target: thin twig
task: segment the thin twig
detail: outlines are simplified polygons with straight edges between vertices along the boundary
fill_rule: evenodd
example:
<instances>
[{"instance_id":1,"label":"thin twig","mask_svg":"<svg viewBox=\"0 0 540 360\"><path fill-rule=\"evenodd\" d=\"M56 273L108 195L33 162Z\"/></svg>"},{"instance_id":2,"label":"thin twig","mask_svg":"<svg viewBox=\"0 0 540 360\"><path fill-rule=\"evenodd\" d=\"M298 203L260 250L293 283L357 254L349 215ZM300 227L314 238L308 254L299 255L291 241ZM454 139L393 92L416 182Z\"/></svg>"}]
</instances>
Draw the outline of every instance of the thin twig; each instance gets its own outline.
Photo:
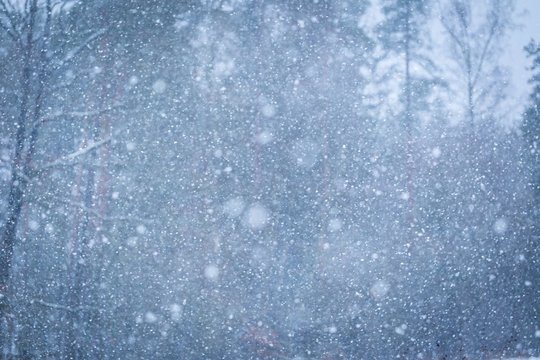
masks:
<instances>
[{"instance_id":1,"label":"thin twig","mask_svg":"<svg viewBox=\"0 0 540 360\"><path fill-rule=\"evenodd\" d=\"M89 145L74 152L61 157L58 159L45 164L37 169L38 172L52 167L59 166L71 165L74 160L112 141L116 135L121 131L119 130L112 135L98 141L90 143Z\"/></svg>"},{"instance_id":2,"label":"thin twig","mask_svg":"<svg viewBox=\"0 0 540 360\"><path fill-rule=\"evenodd\" d=\"M68 51L64 58L58 61L55 68L59 69L71 61L80 53L91 43L96 40L102 35L106 33L110 28L105 28L100 30L93 33L89 36L83 41L82 41L80 45Z\"/></svg>"}]
</instances>

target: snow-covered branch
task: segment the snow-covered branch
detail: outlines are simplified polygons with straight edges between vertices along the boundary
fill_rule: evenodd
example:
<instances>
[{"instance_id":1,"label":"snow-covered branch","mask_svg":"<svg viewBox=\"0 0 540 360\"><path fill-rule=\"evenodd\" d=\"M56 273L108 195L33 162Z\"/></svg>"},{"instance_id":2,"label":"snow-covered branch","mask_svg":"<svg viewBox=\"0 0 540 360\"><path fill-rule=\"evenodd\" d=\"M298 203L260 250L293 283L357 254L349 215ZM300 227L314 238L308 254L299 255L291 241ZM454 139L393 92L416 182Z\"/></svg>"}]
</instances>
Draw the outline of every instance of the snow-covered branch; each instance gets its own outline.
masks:
<instances>
[{"instance_id":1,"label":"snow-covered branch","mask_svg":"<svg viewBox=\"0 0 540 360\"><path fill-rule=\"evenodd\" d=\"M101 110L87 111L73 111L69 112L59 111L54 112L40 118L38 122L33 126L39 126L45 123L59 119L68 118L83 118L93 116L99 116L105 114L114 110L115 109L120 108L123 104L116 104Z\"/></svg>"},{"instance_id":2,"label":"snow-covered branch","mask_svg":"<svg viewBox=\"0 0 540 360\"><path fill-rule=\"evenodd\" d=\"M81 305L73 307L54 303L52 303L37 299L30 300L30 304L40 305L41 306L57 310L62 310L74 313L77 313L83 311L92 311L103 312L106 310L101 308L88 305Z\"/></svg>"},{"instance_id":3,"label":"snow-covered branch","mask_svg":"<svg viewBox=\"0 0 540 360\"><path fill-rule=\"evenodd\" d=\"M88 46L94 41L107 32L109 28L103 28L91 34L76 47L68 51L64 58L60 60L56 63L56 69L59 69L71 61Z\"/></svg>"},{"instance_id":4,"label":"snow-covered branch","mask_svg":"<svg viewBox=\"0 0 540 360\"><path fill-rule=\"evenodd\" d=\"M69 164L73 160L90 152L108 143L112 140L112 135L101 140L95 142L91 142L89 145L74 152L70 154L64 156L54 161L48 163L43 166L42 169Z\"/></svg>"},{"instance_id":5,"label":"snow-covered branch","mask_svg":"<svg viewBox=\"0 0 540 360\"><path fill-rule=\"evenodd\" d=\"M61 157L56 160L50 162L45 164L37 169L38 172L52 167L61 166L72 165L74 160L87 154L99 148L112 141L114 138L120 131L117 131L112 135L98 141L92 142L87 145L87 146L76 151Z\"/></svg>"}]
</instances>

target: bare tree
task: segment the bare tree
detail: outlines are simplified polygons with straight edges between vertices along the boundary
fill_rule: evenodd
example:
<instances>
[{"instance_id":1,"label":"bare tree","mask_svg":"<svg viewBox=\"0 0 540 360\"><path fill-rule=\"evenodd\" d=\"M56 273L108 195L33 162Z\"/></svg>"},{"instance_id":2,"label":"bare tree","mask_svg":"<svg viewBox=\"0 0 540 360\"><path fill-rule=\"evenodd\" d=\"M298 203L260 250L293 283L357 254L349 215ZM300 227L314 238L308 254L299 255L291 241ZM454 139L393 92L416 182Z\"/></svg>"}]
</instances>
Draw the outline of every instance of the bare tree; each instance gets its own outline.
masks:
<instances>
[{"instance_id":1,"label":"bare tree","mask_svg":"<svg viewBox=\"0 0 540 360\"><path fill-rule=\"evenodd\" d=\"M77 111L70 113L54 111L45 105L51 92L70 85L69 81L60 83L58 74L73 65L76 58L106 31L102 29L89 31L83 35L75 33L64 21L70 5L70 1L34 0L19 1L13 0L0 0L0 28L11 41L12 49L20 59L20 76L17 86L18 90L16 115L13 119L13 133L9 135L12 142L13 152L10 161L11 177L4 223L0 229L0 311L7 324L8 329L12 327L14 316L10 309L10 279L13 266L14 249L17 245L18 237L18 226L20 222L22 209L27 201L27 192L32 181L45 173L50 168L72 164L80 157L95 150L112 139L110 137L89 143L86 147L41 165L35 161L37 143L44 125L54 120L77 117L87 117L93 114L83 111Z\"/></svg>"},{"instance_id":2,"label":"bare tree","mask_svg":"<svg viewBox=\"0 0 540 360\"><path fill-rule=\"evenodd\" d=\"M480 17L475 13L481 11L476 4L469 0L450 0L442 12L441 21L444 28L449 37L453 58L460 71L460 77L464 80L465 108L466 119L470 126L472 133L475 133L478 114L481 110L482 105L493 105L494 101L489 104L490 96L493 101L493 93L497 90L497 82L501 78L493 75L498 69L496 57L501 48L501 40L511 23L511 19L508 15L512 12L514 0L496 0L486 3L482 20L478 21Z\"/></svg>"}]
</instances>

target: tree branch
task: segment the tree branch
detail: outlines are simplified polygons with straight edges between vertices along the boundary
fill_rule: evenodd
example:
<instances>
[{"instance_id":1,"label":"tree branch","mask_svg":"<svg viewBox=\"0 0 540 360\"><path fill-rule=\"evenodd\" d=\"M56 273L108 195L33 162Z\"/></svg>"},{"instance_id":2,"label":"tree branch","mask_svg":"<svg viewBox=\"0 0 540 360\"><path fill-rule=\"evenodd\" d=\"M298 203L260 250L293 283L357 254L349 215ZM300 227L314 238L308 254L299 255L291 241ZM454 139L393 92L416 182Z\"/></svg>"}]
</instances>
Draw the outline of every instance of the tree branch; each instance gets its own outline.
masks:
<instances>
[{"instance_id":1,"label":"tree branch","mask_svg":"<svg viewBox=\"0 0 540 360\"><path fill-rule=\"evenodd\" d=\"M90 143L89 145L72 153L66 155L58 159L45 164L41 167L37 169L38 172L52 167L59 166L71 165L73 160L86 154L112 141L114 137L118 132L113 135L98 141Z\"/></svg>"},{"instance_id":2,"label":"tree branch","mask_svg":"<svg viewBox=\"0 0 540 360\"><path fill-rule=\"evenodd\" d=\"M479 78L480 73L484 62L486 58L491 42L495 35L498 24L498 18L496 18L493 22L491 27L490 28L489 34L488 38L485 43L479 60L472 84L473 84L473 88L475 86Z\"/></svg>"},{"instance_id":3,"label":"tree branch","mask_svg":"<svg viewBox=\"0 0 540 360\"><path fill-rule=\"evenodd\" d=\"M34 127L39 126L50 121L53 121L57 119L64 118L83 118L93 116L97 116L105 114L117 108L119 108L124 104L117 104L110 107L101 110L89 111L77 111L67 112L57 111L42 117L34 124Z\"/></svg>"},{"instance_id":4,"label":"tree branch","mask_svg":"<svg viewBox=\"0 0 540 360\"><path fill-rule=\"evenodd\" d=\"M54 69L59 69L71 61L80 53L91 43L96 40L102 35L106 33L109 29L108 27L97 31L93 33L89 36L83 41L82 41L80 45L72 49L67 52L63 59L58 61Z\"/></svg>"},{"instance_id":5,"label":"tree branch","mask_svg":"<svg viewBox=\"0 0 540 360\"><path fill-rule=\"evenodd\" d=\"M67 311L73 313L77 313L83 311L95 311L102 312L107 311L104 309L87 305L81 305L74 307L72 307L64 305L52 303L37 299L30 300L30 304L40 305L41 306L57 310L62 310Z\"/></svg>"},{"instance_id":6,"label":"tree branch","mask_svg":"<svg viewBox=\"0 0 540 360\"><path fill-rule=\"evenodd\" d=\"M462 53L465 54L465 46L461 40L457 35L452 27L448 24L446 19L445 17L441 17L441 23L447 32L458 46Z\"/></svg>"},{"instance_id":7,"label":"tree branch","mask_svg":"<svg viewBox=\"0 0 540 360\"><path fill-rule=\"evenodd\" d=\"M12 15L14 11L13 5L7 0L0 0L0 15L4 15L7 20L7 24L5 24L0 19L0 27L2 27L12 39L14 41L19 44L21 44L21 33L17 29L15 25L15 21Z\"/></svg>"}]
</instances>

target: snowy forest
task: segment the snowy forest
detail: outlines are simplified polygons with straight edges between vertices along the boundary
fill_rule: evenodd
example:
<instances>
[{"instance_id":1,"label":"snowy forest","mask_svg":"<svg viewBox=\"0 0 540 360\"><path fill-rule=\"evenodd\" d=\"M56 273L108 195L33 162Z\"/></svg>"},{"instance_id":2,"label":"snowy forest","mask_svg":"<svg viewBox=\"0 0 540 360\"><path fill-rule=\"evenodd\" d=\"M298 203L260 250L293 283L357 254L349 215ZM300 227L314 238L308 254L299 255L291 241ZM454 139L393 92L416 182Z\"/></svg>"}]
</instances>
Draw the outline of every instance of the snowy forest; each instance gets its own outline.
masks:
<instances>
[{"instance_id":1,"label":"snowy forest","mask_svg":"<svg viewBox=\"0 0 540 360\"><path fill-rule=\"evenodd\" d=\"M528 55L527 83L511 85L511 69L500 61L508 51L508 34L520 25L513 0L0 0L0 359L32 359L236 359L495 359L540 357L540 34L530 33L521 45L521 56ZM516 99L516 87L529 93L529 98Z\"/></svg>"}]
</instances>

